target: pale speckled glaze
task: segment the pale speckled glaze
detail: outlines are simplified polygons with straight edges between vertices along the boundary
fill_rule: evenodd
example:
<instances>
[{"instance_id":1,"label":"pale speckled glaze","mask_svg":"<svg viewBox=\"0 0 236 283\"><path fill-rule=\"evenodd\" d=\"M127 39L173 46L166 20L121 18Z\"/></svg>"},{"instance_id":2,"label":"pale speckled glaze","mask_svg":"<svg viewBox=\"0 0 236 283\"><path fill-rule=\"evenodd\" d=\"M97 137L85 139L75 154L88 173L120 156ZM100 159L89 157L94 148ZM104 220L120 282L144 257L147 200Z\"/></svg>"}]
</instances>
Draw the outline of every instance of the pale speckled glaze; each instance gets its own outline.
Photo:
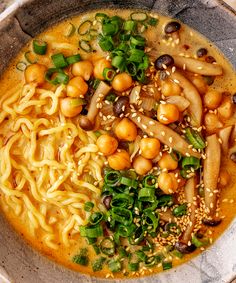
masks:
<instances>
[{"instance_id":1,"label":"pale speckled glaze","mask_svg":"<svg viewBox=\"0 0 236 283\"><path fill-rule=\"evenodd\" d=\"M24 0L18 1L0 16L0 36L1 40L0 49L0 74L6 66L10 58L14 56L21 46L40 31L51 24L70 15L96 8L108 7L143 8L156 11L169 16L178 18L202 33L217 45L231 61L236 69L236 17L233 11L228 10L216 0L146 0L136 0L119 1L97 0L93 1L85 0L71 0L55 1L44 0L32 1ZM212 247L188 263L163 273L148 277L130 280L103 280L82 275L59 266L43 257L33 250L17 235L13 231L0 215L0 283L7 283L11 282L20 283L74 283L78 282L89 283L109 282L166 283L178 283L182 282L201 283L223 283L230 282L236 275L236 219L227 230L216 242ZM0 5L0 11L10 0L1 0Z\"/></svg>"}]
</instances>

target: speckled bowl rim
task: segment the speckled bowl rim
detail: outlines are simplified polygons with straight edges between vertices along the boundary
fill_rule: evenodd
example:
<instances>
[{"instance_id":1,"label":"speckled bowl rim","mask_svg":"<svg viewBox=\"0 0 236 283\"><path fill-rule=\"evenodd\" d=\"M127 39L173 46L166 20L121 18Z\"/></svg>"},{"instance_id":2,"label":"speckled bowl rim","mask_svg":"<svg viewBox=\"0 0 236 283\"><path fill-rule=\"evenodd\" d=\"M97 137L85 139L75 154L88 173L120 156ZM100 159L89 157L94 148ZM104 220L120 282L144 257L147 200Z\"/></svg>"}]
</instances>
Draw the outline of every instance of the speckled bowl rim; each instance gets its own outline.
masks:
<instances>
[{"instance_id":1,"label":"speckled bowl rim","mask_svg":"<svg viewBox=\"0 0 236 283\"><path fill-rule=\"evenodd\" d=\"M169 271L150 276L145 277L138 279L134 279L122 280L122 282L152 282L159 283L163 282L167 283L182 282L182 281L196 283L200 282L204 283L208 282L217 283L230 282L236 275L236 219L234 219L230 225L220 238L208 249L187 263L181 265ZM39 267L39 271L36 278L32 277L32 282L35 281L35 283L48 282L52 283L56 282L84 282L120 282L120 280L108 280L91 277L72 271L58 265L39 254L30 247L17 235L8 227L12 241L19 241L19 245L24 246L21 248L27 250L26 257L28 253L34 255L33 265ZM3 242L0 242L0 282L6 283L11 282L25 282L19 279L23 269L18 269L18 274L12 273L10 264L4 266L5 268L1 267L1 250L3 246ZM30 0L24 0L20 1L17 1L4 11L0 16L0 22L6 21L22 6L30 2L37 2ZM201 0L198 1L210 6L221 5L222 11L232 17L234 11L221 1L211 0L213 1ZM226 50L218 41L216 44L230 60L231 56ZM40 272L44 272L43 267L48 266L45 279L41 279ZM56 277L50 278L52 272L56 270L59 274L60 281ZM233 46L234 52L236 48L236 41L235 36ZM236 57L233 64L236 69ZM156 11L155 3L152 7ZM0 223L5 223L2 219ZM11 255L8 255L9 259L11 259ZM233 21L236 22L236 16ZM31 262L29 258L27 263ZM22 253L22 260L24 256ZM24 281L27 283L31 281Z\"/></svg>"}]
</instances>

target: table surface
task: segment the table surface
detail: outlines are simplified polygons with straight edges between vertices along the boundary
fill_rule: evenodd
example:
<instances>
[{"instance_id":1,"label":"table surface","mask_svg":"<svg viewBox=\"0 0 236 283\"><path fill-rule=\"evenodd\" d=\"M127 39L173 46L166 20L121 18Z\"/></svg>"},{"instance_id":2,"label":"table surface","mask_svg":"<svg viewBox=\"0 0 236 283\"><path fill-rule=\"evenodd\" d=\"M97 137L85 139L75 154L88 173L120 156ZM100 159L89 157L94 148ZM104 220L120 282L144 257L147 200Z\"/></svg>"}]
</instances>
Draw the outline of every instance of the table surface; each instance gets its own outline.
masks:
<instances>
[{"instance_id":1,"label":"table surface","mask_svg":"<svg viewBox=\"0 0 236 283\"><path fill-rule=\"evenodd\" d=\"M0 5L0 13L1 13L8 7L16 1L17 0L1 0ZM236 10L236 0L224 0L226 3L234 9ZM236 279L235 279L230 283L236 283Z\"/></svg>"}]
</instances>

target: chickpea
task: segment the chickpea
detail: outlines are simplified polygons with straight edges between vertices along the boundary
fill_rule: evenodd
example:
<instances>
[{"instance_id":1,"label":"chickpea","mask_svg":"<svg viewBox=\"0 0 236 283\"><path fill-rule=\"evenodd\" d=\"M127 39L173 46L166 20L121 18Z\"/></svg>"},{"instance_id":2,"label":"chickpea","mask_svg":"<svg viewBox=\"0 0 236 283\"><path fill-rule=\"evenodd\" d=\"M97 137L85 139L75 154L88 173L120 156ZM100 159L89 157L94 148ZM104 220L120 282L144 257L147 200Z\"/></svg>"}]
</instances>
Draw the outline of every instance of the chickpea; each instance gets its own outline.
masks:
<instances>
[{"instance_id":1,"label":"chickpea","mask_svg":"<svg viewBox=\"0 0 236 283\"><path fill-rule=\"evenodd\" d=\"M219 185L223 187L227 186L229 184L230 180L230 176L227 170L223 169L221 169L219 179Z\"/></svg>"},{"instance_id":2,"label":"chickpea","mask_svg":"<svg viewBox=\"0 0 236 283\"><path fill-rule=\"evenodd\" d=\"M103 153L106 156L113 154L116 150L118 146L118 141L113 137L107 134L102 134L97 140L97 145L99 149L99 151Z\"/></svg>"},{"instance_id":3,"label":"chickpea","mask_svg":"<svg viewBox=\"0 0 236 283\"><path fill-rule=\"evenodd\" d=\"M204 119L204 123L206 127L207 132L212 133L217 132L215 131L223 126L223 125L220 121L217 115L213 113L209 113L209 112L205 115Z\"/></svg>"},{"instance_id":4,"label":"chickpea","mask_svg":"<svg viewBox=\"0 0 236 283\"><path fill-rule=\"evenodd\" d=\"M121 92L125 91L131 87L133 82L132 79L132 77L128 74L124 72L123 73L117 74L114 78L112 82L112 85L113 89L119 92Z\"/></svg>"},{"instance_id":5,"label":"chickpea","mask_svg":"<svg viewBox=\"0 0 236 283\"><path fill-rule=\"evenodd\" d=\"M145 158L149 159L153 159L159 154L160 150L160 143L158 139L154 138L142 138L140 142L141 155Z\"/></svg>"},{"instance_id":6,"label":"chickpea","mask_svg":"<svg viewBox=\"0 0 236 283\"><path fill-rule=\"evenodd\" d=\"M78 115L82 110L82 107L80 99L66 97L60 100L60 107L62 114L66 117L74 117Z\"/></svg>"},{"instance_id":7,"label":"chickpea","mask_svg":"<svg viewBox=\"0 0 236 283\"><path fill-rule=\"evenodd\" d=\"M129 169L131 166L130 157L127 151L123 150L118 150L120 151L117 151L113 154L108 157L108 163L111 168L115 170L120 170Z\"/></svg>"},{"instance_id":8,"label":"chickpea","mask_svg":"<svg viewBox=\"0 0 236 283\"><path fill-rule=\"evenodd\" d=\"M88 86L87 84L81 76L77 76L77 77L72 78L69 82L67 86L67 95L71 97L82 97L82 99L88 90Z\"/></svg>"},{"instance_id":9,"label":"chickpea","mask_svg":"<svg viewBox=\"0 0 236 283\"><path fill-rule=\"evenodd\" d=\"M161 92L163 95L168 97L169 96L179 95L181 94L181 90L180 86L177 83L167 80L163 81L162 80L161 88Z\"/></svg>"},{"instance_id":10,"label":"chickpea","mask_svg":"<svg viewBox=\"0 0 236 283\"><path fill-rule=\"evenodd\" d=\"M150 159L147 159L140 155L141 156L138 156L134 159L133 164L133 168L134 168L136 173L140 175L144 175L148 173L152 168L152 163Z\"/></svg>"},{"instance_id":11,"label":"chickpea","mask_svg":"<svg viewBox=\"0 0 236 283\"><path fill-rule=\"evenodd\" d=\"M177 158L176 156L171 156L172 155L166 152L164 152L161 158L158 162L158 164L161 169L174 170L178 167L178 163ZM176 157L176 160L175 158Z\"/></svg>"},{"instance_id":12,"label":"chickpea","mask_svg":"<svg viewBox=\"0 0 236 283\"><path fill-rule=\"evenodd\" d=\"M105 68L111 68L112 66L111 67L111 62L105 59L106 58L102 58L100 59L95 61L94 63L94 67L93 74L94 72L94 77L101 80L104 80L103 72Z\"/></svg>"},{"instance_id":13,"label":"chickpea","mask_svg":"<svg viewBox=\"0 0 236 283\"><path fill-rule=\"evenodd\" d=\"M192 82L197 89L201 95L205 94L207 90L207 86L204 80L201 76L197 76L199 77L193 77Z\"/></svg>"},{"instance_id":14,"label":"chickpea","mask_svg":"<svg viewBox=\"0 0 236 283\"><path fill-rule=\"evenodd\" d=\"M174 122L178 120L180 115L179 116L179 112L178 107L173 104L168 104L169 103L165 104L161 104L158 106L157 113L157 117L160 122L164 124L169 124Z\"/></svg>"},{"instance_id":15,"label":"chickpea","mask_svg":"<svg viewBox=\"0 0 236 283\"><path fill-rule=\"evenodd\" d=\"M178 183L176 178L175 177L174 173L171 173L163 172L159 175L158 180L158 185L161 190L166 194L170 194L175 193L178 187Z\"/></svg>"},{"instance_id":16,"label":"chickpea","mask_svg":"<svg viewBox=\"0 0 236 283\"><path fill-rule=\"evenodd\" d=\"M75 76L79 76L83 77L84 80L87 81L89 80L93 72L93 67L92 63L88 60L84 60L84 61L77 62L73 64L72 69L72 74Z\"/></svg>"},{"instance_id":17,"label":"chickpea","mask_svg":"<svg viewBox=\"0 0 236 283\"><path fill-rule=\"evenodd\" d=\"M130 120L128 118L124 118L116 125L115 129L115 133L118 139L121 140L128 141L130 142L135 140L137 136L137 128L135 124Z\"/></svg>"},{"instance_id":18,"label":"chickpea","mask_svg":"<svg viewBox=\"0 0 236 283\"><path fill-rule=\"evenodd\" d=\"M32 83L32 82L37 84L38 85L42 85L45 81L45 74L47 69L46 66L39 64L30 64L26 69L24 73L26 83Z\"/></svg>"},{"instance_id":19,"label":"chickpea","mask_svg":"<svg viewBox=\"0 0 236 283\"><path fill-rule=\"evenodd\" d=\"M231 101L230 97L224 97L222 102L220 106L217 108L219 117L222 119L229 119L233 114L233 105Z\"/></svg>"},{"instance_id":20,"label":"chickpea","mask_svg":"<svg viewBox=\"0 0 236 283\"><path fill-rule=\"evenodd\" d=\"M213 110L217 108L220 104L222 99L222 93L218 91L214 90L209 90L204 96L204 103L207 108Z\"/></svg>"}]
</instances>

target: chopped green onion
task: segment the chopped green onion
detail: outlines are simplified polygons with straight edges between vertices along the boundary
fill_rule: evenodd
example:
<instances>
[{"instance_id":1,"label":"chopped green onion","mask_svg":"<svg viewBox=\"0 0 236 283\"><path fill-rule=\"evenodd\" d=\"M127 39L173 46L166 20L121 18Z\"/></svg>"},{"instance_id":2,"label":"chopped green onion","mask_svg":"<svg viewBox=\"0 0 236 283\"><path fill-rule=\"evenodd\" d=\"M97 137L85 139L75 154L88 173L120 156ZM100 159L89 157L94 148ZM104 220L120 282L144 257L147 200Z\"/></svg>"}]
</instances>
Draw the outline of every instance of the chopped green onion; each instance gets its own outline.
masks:
<instances>
[{"instance_id":1,"label":"chopped green onion","mask_svg":"<svg viewBox=\"0 0 236 283\"><path fill-rule=\"evenodd\" d=\"M138 199L141 201L143 201L148 202L146 201L153 202L155 199L155 189L146 187L141 189L140 188L138 195Z\"/></svg>"},{"instance_id":2,"label":"chopped green onion","mask_svg":"<svg viewBox=\"0 0 236 283\"><path fill-rule=\"evenodd\" d=\"M137 36L132 36L130 39L130 43L135 46L139 46L143 47L144 46L146 42L145 38L139 35L135 35Z\"/></svg>"},{"instance_id":3,"label":"chopped green onion","mask_svg":"<svg viewBox=\"0 0 236 283\"><path fill-rule=\"evenodd\" d=\"M92 25L92 22L88 20L87 20L82 23L81 24L78 29L79 36L80 35L84 35L88 34Z\"/></svg>"},{"instance_id":4,"label":"chopped green onion","mask_svg":"<svg viewBox=\"0 0 236 283\"><path fill-rule=\"evenodd\" d=\"M89 41L84 40L80 40L79 42L79 46L83 51L88 52L86 53L92 52L92 48L89 42Z\"/></svg>"},{"instance_id":5,"label":"chopped green onion","mask_svg":"<svg viewBox=\"0 0 236 283\"><path fill-rule=\"evenodd\" d=\"M45 55L47 50L47 43L43 41L39 40L33 40L33 50L36 54L41 55Z\"/></svg>"},{"instance_id":6,"label":"chopped green onion","mask_svg":"<svg viewBox=\"0 0 236 283\"><path fill-rule=\"evenodd\" d=\"M113 66L120 70L121 71L123 71L125 68L125 61L126 61L124 57L117 55L119 56L115 56L112 60L112 64L111 62L112 66Z\"/></svg>"},{"instance_id":7,"label":"chopped green onion","mask_svg":"<svg viewBox=\"0 0 236 283\"><path fill-rule=\"evenodd\" d=\"M117 232L120 236L125 238L130 236L132 234L136 227L134 224L132 224L128 226L120 225L119 224L118 228Z\"/></svg>"},{"instance_id":8,"label":"chopped green onion","mask_svg":"<svg viewBox=\"0 0 236 283\"><path fill-rule=\"evenodd\" d=\"M117 272L121 271L122 267L121 262L117 259L111 259L108 263L108 268L111 269L109 270L113 272Z\"/></svg>"},{"instance_id":9,"label":"chopped green onion","mask_svg":"<svg viewBox=\"0 0 236 283\"><path fill-rule=\"evenodd\" d=\"M127 239L129 239L129 243L132 245L136 245L140 243L144 238L145 231L144 230L142 226L138 227L137 228L133 234L134 235L132 235Z\"/></svg>"},{"instance_id":10,"label":"chopped green onion","mask_svg":"<svg viewBox=\"0 0 236 283\"><path fill-rule=\"evenodd\" d=\"M96 255L100 254L100 247L99 249L98 245L94 244L92 245L94 250L96 254Z\"/></svg>"},{"instance_id":11,"label":"chopped green onion","mask_svg":"<svg viewBox=\"0 0 236 283\"><path fill-rule=\"evenodd\" d=\"M138 186L138 181L136 180L125 177L121 177L120 183L126 186L131 187L136 189Z\"/></svg>"},{"instance_id":12,"label":"chopped green onion","mask_svg":"<svg viewBox=\"0 0 236 283\"><path fill-rule=\"evenodd\" d=\"M87 240L89 245L93 245L97 242L97 238L93 238L87 237Z\"/></svg>"},{"instance_id":13,"label":"chopped green onion","mask_svg":"<svg viewBox=\"0 0 236 283\"><path fill-rule=\"evenodd\" d=\"M82 248L79 254L74 256L72 260L75 263L80 265L87 266L89 262L89 260L87 254L88 253L87 249L84 248L83 250Z\"/></svg>"},{"instance_id":14,"label":"chopped green onion","mask_svg":"<svg viewBox=\"0 0 236 283\"><path fill-rule=\"evenodd\" d=\"M86 212L90 212L93 208L94 207L94 203L90 202L86 202L84 205L84 209Z\"/></svg>"},{"instance_id":15,"label":"chopped green onion","mask_svg":"<svg viewBox=\"0 0 236 283\"><path fill-rule=\"evenodd\" d=\"M142 181L142 183L143 187L150 188L155 188L157 184L157 180L156 176L152 175L147 175L147 177L146 175Z\"/></svg>"},{"instance_id":16,"label":"chopped green onion","mask_svg":"<svg viewBox=\"0 0 236 283\"><path fill-rule=\"evenodd\" d=\"M82 237L95 238L97 238L103 235L103 230L101 225L96 225L94 226L80 226L80 233Z\"/></svg>"},{"instance_id":17,"label":"chopped green onion","mask_svg":"<svg viewBox=\"0 0 236 283\"><path fill-rule=\"evenodd\" d=\"M156 261L156 257L154 256L149 256L151 257L147 257L145 260L145 265L149 267L150 267L154 266L157 262Z\"/></svg>"},{"instance_id":18,"label":"chopped green onion","mask_svg":"<svg viewBox=\"0 0 236 283\"><path fill-rule=\"evenodd\" d=\"M140 21L142 22L146 20L147 18L147 14L144 12L132 12L130 16L132 20L136 21Z\"/></svg>"},{"instance_id":19,"label":"chopped green onion","mask_svg":"<svg viewBox=\"0 0 236 283\"><path fill-rule=\"evenodd\" d=\"M68 29L66 30L65 35L66 37L70 37L73 36L76 30L75 26L73 25L75 24L69 23Z\"/></svg>"},{"instance_id":20,"label":"chopped green onion","mask_svg":"<svg viewBox=\"0 0 236 283\"><path fill-rule=\"evenodd\" d=\"M111 211L112 219L116 221L125 225L130 225L132 223L133 219L131 211L127 209L118 207L113 207Z\"/></svg>"},{"instance_id":21,"label":"chopped green onion","mask_svg":"<svg viewBox=\"0 0 236 283\"><path fill-rule=\"evenodd\" d=\"M152 229L151 231L155 232L158 226L159 222L159 215L157 218L155 213L151 211L146 211L144 215L145 219L147 225L153 227L150 229Z\"/></svg>"},{"instance_id":22,"label":"chopped green onion","mask_svg":"<svg viewBox=\"0 0 236 283\"><path fill-rule=\"evenodd\" d=\"M183 170L185 170L186 171L191 169L192 167L194 170L198 170L200 167L200 159L199 159L195 157L189 156L191 157L183 157L182 162L182 166Z\"/></svg>"},{"instance_id":23,"label":"chopped green onion","mask_svg":"<svg viewBox=\"0 0 236 283\"><path fill-rule=\"evenodd\" d=\"M137 252L136 250L136 255L141 262L145 262L145 261L147 257L147 256L142 250L138 250Z\"/></svg>"},{"instance_id":24,"label":"chopped green onion","mask_svg":"<svg viewBox=\"0 0 236 283\"><path fill-rule=\"evenodd\" d=\"M32 60L30 57L31 51L26 51L28 52L25 52L24 56L27 62L31 64L33 64L37 62L37 59Z\"/></svg>"},{"instance_id":25,"label":"chopped green onion","mask_svg":"<svg viewBox=\"0 0 236 283\"><path fill-rule=\"evenodd\" d=\"M131 262L129 263L128 264L128 268L129 270L135 272L133 271L138 271L139 269L139 262Z\"/></svg>"},{"instance_id":26,"label":"chopped green onion","mask_svg":"<svg viewBox=\"0 0 236 283\"><path fill-rule=\"evenodd\" d=\"M111 36L107 36L105 37L101 36L98 43L99 43L99 45L103 51L110 51L114 48L114 44L112 39Z\"/></svg>"},{"instance_id":27,"label":"chopped green onion","mask_svg":"<svg viewBox=\"0 0 236 283\"><path fill-rule=\"evenodd\" d=\"M114 207L122 207L127 208L132 207L134 201L132 197L130 195L123 193L119 194L116 194L113 198L111 202L111 206Z\"/></svg>"},{"instance_id":28,"label":"chopped green onion","mask_svg":"<svg viewBox=\"0 0 236 283\"><path fill-rule=\"evenodd\" d=\"M142 70L146 70L148 68L149 64L149 57L145 54L142 59L142 62L138 65L138 69Z\"/></svg>"},{"instance_id":29,"label":"chopped green onion","mask_svg":"<svg viewBox=\"0 0 236 283\"><path fill-rule=\"evenodd\" d=\"M113 93L109 93L105 98L105 100L109 101L110 102L115 102L117 96L115 96L117 95Z\"/></svg>"},{"instance_id":30,"label":"chopped green onion","mask_svg":"<svg viewBox=\"0 0 236 283\"><path fill-rule=\"evenodd\" d=\"M194 148L199 149L204 149L206 146L205 142L202 137L201 134L197 131L196 131L191 128L187 128L185 129L186 133L185 131L185 136L189 142L190 143L192 144Z\"/></svg>"},{"instance_id":31,"label":"chopped green onion","mask_svg":"<svg viewBox=\"0 0 236 283\"><path fill-rule=\"evenodd\" d=\"M175 257L182 259L184 256L185 255L177 250L173 250L172 253Z\"/></svg>"},{"instance_id":32,"label":"chopped green onion","mask_svg":"<svg viewBox=\"0 0 236 283\"><path fill-rule=\"evenodd\" d=\"M178 206L174 208L172 212L175 217L180 217L187 214L187 204L185 203L183 204Z\"/></svg>"},{"instance_id":33,"label":"chopped green onion","mask_svg":"<svg viewBox=\"0 0 236 283\"><path fill-rule=\"evenodd\" d=\"M80 61L81 59L81 58L80 54L75 54L77 55L71 55L73 56L66 57L66 60L69 66L70 65Z\"/></svg>"},{"instance_id":34,"label":"chopped green onion","mask_svg":"<svg viewBox=\"0 0 236 283\"><path fill-rule=\"evenodd\" d=\"M119 36L121 41L128 41L130 39L131 35L129 34L123 34L122 32Z\"/></svg>"},{"instance_id":35,"label":"chopped green onion","mask_svg":"<svg viewBox=\"0 0 236 283\"><path fill-rule=\"evenodd\" d=\"M96 13L95 18L97 21L103 21L104 19L108 19L109 17L104 13Z\"/></svg>"},{"instance_id":36,"label":"chopped green onion","mask_svg":"<svg viewBox=\"0 0 236 283\"><path fill-rule=\"evenodd\" d=\"M209 240L207 239L202 240L198 239L199 238L195 235L194 234L191 241L192 243L193 244L198 248L205 246L207 246L209 244Z\"/></svg>"},{"instance_id":37,"label":"chopped green onion","mask_svg":"<svg viewBox=\"0 0 236 283\"><path fill-rule=\"evenodd\" d=\"M92 267L94 273L95 272L102 270L104 264L106 260L106 259L105 257L101 257L99 258L92 263Z\"/></svg>"},{"instance_id":38,"label":"chopped green onion","mask_svg":"<svg viewBox=\"0 0 236 283\"><path fill-rule=\"evenodd\" d=\"M172 268L172 262L167 262L163 261L162 264L162 266L163 270L167 270Z\"/></svg>"},{"instance_id":39,"label":"chopped green onion","mask_svg":"<svg viewBox=\"0 0 236 283\"><path fill-rule=\"evenodd\" d=\"M127 252L124 247L120 246L119 248L118 246L118 251L120 258L124 258L128 256Z\"/></svg>"},{"instance_id":40,"label":"chopped green onion","mask_svg":"<svg viewBox=\"0 0 236 283\"><path fill-rule=\"evenodd\" d=\"M174 201L172 196L170 195L163 195L159 197L157 201L158 201L158 207L163 207L167 206L169 207L173 205Z\"/></svg>"},{"instance_id":41,"label":"chopped green onion","mask_svg":"<svg viewBox=\"0 0 236 283\"><path fill-rule=\"evenodd\" d=\"M92 88L96 90L99 84L100 84L100 80L99 79L95 79L90 81L91 82L90 86L91 84Z\"/></svg>"},{"instance_id":42,"label":"chopped green onion","mask_svg":"<svg viewBox=\"0 0 236 283\"><path fill-rule=\"evenodd\" d=\"M98 31L95 29L90 29L89 34L91 40L94 39L98 36Z\"/></svg>"},{"instance_id":43,"label":"chopped green onion","mask_svg":"<svg viewBox=\"0 0 236 283\"><path fill-rule=\"evenodd\" d=\"M63 70L59 68L51 68L49 69L48 69L45 75L45 79L50 83L55 85L60 84L67 84L69 81L69 76L63 72ZM53 80L52 77L52 76L54 76Z\"/></svg>"},{"instance_id":44,"label":"chopped green onion","mask_svg":"<svg viewBox=\"0 0 236 283\"><path fill-rule=\"evenodd\" d=\"M26 68L27 66L27 64L25 62L21 61L22 62L18 62L16 65L16 69L23 72Z\"/></svg>"},{"instance_id":45,"label":"chopped green onion","mask_svg":"<svg viewBox=\"0 0 236 283\"><path fill-rule=\"evenodd\" d=\"M126 67L126 72L132 76L135 76L137 73L137 68L135 63L131 62L127 62Z\"/></svg>"},{"instance_id":46,"label":"chopped green onion","mask_svg":"<svg viewBox=\"0 0 236 283\"><path fill-rule=\"evenodd\" d=\"M136 21L130 20L126 20L128 21L124 22L124 30L129 31L133 31L136 27Z\"/></svg>"},{"instance_id":47,"label":"chopped green onion","mask_svg":"<svg viewBox=\"0 0 236 283\"><path fill-rule=\"evenodd\" d=\"M94 212L89 218L89 223L92 225L96 225L102 221L104 216L103 213L99 212Z\"/></svg>"},{"instance_id":48,"label":"chopped green onion","mask_svg":"<svg viewBox=\"0 0 236 283\"><path fill-rule=\"evenodd\" d=\"M112 24L112 22L108 23L102 25L102 29L103 35L108 36L113 36L118 32L119 28L118 24L115 20Z\"/></svg>"},{"instance_id":49,"label":"chopped green onion","mask_svg":"<svg viewBox=\"0 0 236 283\"><path fill-rule=\"evenodd\" d=\"M107 237L103 239L100 244L100 248L102 253L106 255L111 256L115 254L115 245L114 241Z\"/></svg>"},{"instance_id":50,"label":"chopped green onion","mask_svg":"<svg viewBox=\"0 0 236 283\"><path fill-rule=\"evenodd\" d=\"M105 80L110 81L112 81L116 74L116 73L113 69L109 68L104 68L103 73L103 78L104 76Z\"/></svg>"},{"instance_id":51,"label":"chopped green onion","mask_svg":"<svg viewBox=\"0 0 236 283\"><path fill-rule=\"evenodd\" d=\"M130 61L136 63L141 63L143 59L144 54L145 54L143 50L135 49L131 49L130 51L130 55L128 59L128 61Z\"/></svg>"},{"instance_id":52,"label":"chopped green onion","mask_svg":"<svg viewBox=\"0 0 236 283\"><path fill-rule=\"evenodd\" d=\"M158 23L159 22L157 18L149 17L151 18L149 18L147 23L151 26L156 26Z\"/></svg>"},{"instance_id":53,"label":"chopped green onion","mask_svg":"<svg viewBox=\"0 0 236 283\"><path fill-rule=\"evenodd\" d=\"M53 62L56 68L63 68L68 66L68 64L66 60L66 59L62 53L57 53L59 54L55 54L51 56Z\"/></svg>"},{"instance_id":54,"label":"chopped green onion","mask_svg":"<svg viewBox=\"0 0 236 283\"><path fill-rule=\"evenodd\" d=\"M137 80L140 82L144 83L146 78L145 73L146 72L142 69L139 69L136 75Z\"/></svg>"},{"instance_id":55,"label":"chopped green onion","mask_svg":"<svg viewBox=\"0 0 236 283\"><path fill-rule=\"evenodd\" d=\"M113 186L112 187L117 185L120 181L121 177L121 174L117 171L112 170L108 171L105 175L104 179L105 183L109 186Z\"/></svg>"}]
</instances>

